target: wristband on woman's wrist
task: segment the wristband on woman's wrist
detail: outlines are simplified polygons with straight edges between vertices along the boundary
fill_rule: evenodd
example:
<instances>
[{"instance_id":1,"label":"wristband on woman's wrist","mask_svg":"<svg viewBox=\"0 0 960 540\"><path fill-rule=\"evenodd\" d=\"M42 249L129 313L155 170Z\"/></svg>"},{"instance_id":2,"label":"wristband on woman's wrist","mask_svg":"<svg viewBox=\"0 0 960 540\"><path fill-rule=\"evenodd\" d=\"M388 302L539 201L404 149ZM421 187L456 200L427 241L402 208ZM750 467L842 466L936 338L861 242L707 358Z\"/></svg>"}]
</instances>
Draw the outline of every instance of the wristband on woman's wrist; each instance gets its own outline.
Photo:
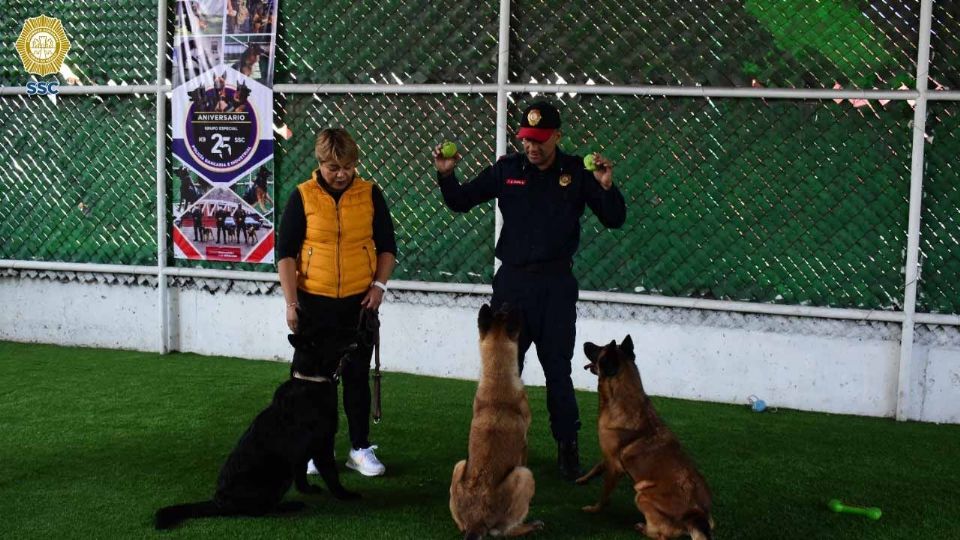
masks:
<instances>
[{"instance_id":1,"label":"wristband on woman's wrist","mask_svg":"<svg viewBox=\"0 0 960 540\"><path fill-rule=\"evenodd\" d=\"M372 287L376 287L380 289L384 292L388 291L387 285L379 281L373 281L371 284Z\"/></svg>"},{"instance_id":2,"label":"wristband on woman's wrist","mask_svg":"<svg viewBox=\"0 0 960 540\"><path fill-rule=\"evenodd\" d=\"M299 307L299 303L295 301L293 302L288 302L286 305L287 308L294 308Z\"/></svg>"}]
</instances>

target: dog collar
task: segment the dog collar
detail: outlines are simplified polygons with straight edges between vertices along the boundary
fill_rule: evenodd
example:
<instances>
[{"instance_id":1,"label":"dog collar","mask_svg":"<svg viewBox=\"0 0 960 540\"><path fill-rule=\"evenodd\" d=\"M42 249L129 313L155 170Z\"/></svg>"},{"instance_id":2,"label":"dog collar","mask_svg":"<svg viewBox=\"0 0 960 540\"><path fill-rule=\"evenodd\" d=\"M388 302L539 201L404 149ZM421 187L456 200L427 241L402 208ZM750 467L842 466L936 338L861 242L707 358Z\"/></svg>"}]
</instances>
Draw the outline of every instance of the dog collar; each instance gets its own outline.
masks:
<instances>
[{"instance_id":1,"label":"dog collar","mask_svg":"<svg viewBox=\"0 0 960 540\"><path fill-rule=\"evenodd\" d=\"M318 376L309 376L303 375L298 372L294 371L292 377L298 379L313 382L321 383L326 382L332 382L332 379L328 377Z\"/></svg>"}]
</instances>

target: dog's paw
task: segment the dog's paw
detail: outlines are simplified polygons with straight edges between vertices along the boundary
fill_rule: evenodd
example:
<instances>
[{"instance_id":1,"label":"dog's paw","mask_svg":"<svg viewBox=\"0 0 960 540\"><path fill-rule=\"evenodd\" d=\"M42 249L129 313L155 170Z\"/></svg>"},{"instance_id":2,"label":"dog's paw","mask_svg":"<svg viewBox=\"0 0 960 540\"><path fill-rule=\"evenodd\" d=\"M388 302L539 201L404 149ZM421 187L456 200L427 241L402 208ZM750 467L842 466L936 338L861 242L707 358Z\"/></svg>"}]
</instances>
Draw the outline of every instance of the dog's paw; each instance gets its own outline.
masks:
<instances>
[{"instance_id":1,"label":"dog's paw","mask_svg":"<svg viewBox=\"0 0 960 540\"><path fill-rule=\"evenodd\" d=\"M582 511L589 513L597 513L601 511L603 507L599 504L593 504L595 505L590 505L582 507Z\"/></svg>"},{"instance_id":2,"label":"dog's paw","mask_svg":"<svg viewBox=\"0 0 960 540\"><path fill-rule=\"evenodd\" d=\"M529 524L532 528L535 531L539 531L544 529L545 525L543 521L539 520L535 520L531 522L529 522Z\"/></svg>"},{"instance_id":3,"label":"dog's paw","mask_svg":"<svg viewBox=\"0 0 960 540\"><path fill-rule=\"evenodd\" d=\"M343 489L344 490L339 490L333 493L334 497L340 500L356 500L362 498L361 494L359 493Z\"/></svg>"}]
</instances>

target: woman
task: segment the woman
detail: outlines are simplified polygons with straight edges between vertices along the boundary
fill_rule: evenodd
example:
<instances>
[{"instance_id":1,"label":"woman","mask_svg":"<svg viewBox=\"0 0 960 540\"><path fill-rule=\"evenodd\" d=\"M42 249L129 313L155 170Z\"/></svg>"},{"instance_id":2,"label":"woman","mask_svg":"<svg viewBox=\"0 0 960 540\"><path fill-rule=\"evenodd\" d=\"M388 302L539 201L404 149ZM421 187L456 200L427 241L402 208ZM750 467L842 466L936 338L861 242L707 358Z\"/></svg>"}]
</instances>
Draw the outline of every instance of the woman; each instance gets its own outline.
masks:
<instances>
[{"instance_id":1,"label":"woman","mask_svg":"<svg viewBox=\"0 0 960 540\"><path fill-rule=\"evenodd\" d=\"M300 311L331 326L357 328L362 309L376 311L382 303L388 280L395 266L396 244L392 220L381 190L375 184L356 175L359 150L353 138L344 129L331 128L322 130L316 139L315 152L319 165L310 179L298 185L291 195L283 215L278 249L280 281L286 303L286 321L291 331L296 332ZM384 475L385 467L378 459L368 438L371 402L369 375L372 346L360 342L358 349L342 369L343 400L352 448L346 466L366 476Z\"/></svg>"}]
</instances>

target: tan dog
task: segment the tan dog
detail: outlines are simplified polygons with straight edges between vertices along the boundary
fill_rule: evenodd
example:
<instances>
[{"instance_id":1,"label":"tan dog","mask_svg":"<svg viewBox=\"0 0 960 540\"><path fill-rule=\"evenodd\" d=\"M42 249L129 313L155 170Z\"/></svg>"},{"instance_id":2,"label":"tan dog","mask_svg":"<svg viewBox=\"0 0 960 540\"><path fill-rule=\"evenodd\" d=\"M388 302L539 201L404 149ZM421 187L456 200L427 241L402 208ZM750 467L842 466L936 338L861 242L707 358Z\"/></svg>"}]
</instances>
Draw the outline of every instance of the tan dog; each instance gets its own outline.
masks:
<instances>
[{"instance_id":1,"label":"tan dog","mask_svg":"<svg viewBox=\"0 0 960 540\"><path fill-rule=\"evenodd\" d=\"M535 488L533 473L525 466L527 450L527 433L531 417L525 390L520 378L517 358L520 327L519 311L495 312L486 304L480 310L478 320L482 369L473 407L473 417L469 437L468 458L457 463L454 468L450 490L450 509L454 520L466 539L479 539L487 535L519 536L543 528L542 522L524 523Z\"/></svg>"},{"instance_id":2,"label":"tan dog","mask_svg":"<svg viewBox=\"0 0 960 540\"><path fill-rule=\"evenodd\" d=\"M636 529L652 539L669 539L688 534L695 540L706 540L712 538L711 496L705 480L683 451L679 441L658 416L643 387L634 356L632 338L628 335L619 347L614 340L603 348L591 343L584 344L584 351L591 363L584 367L599 376L599 410L598 431L603 460L576 482L583 485L596 475L603 473L604 483L599 503L582 509L589 512L597 512L609 502L610 495L621 476L625 473L631 477L636 491L635 504L644 515L646 523L637 523Z\"/></svg>"}]
</instances>

